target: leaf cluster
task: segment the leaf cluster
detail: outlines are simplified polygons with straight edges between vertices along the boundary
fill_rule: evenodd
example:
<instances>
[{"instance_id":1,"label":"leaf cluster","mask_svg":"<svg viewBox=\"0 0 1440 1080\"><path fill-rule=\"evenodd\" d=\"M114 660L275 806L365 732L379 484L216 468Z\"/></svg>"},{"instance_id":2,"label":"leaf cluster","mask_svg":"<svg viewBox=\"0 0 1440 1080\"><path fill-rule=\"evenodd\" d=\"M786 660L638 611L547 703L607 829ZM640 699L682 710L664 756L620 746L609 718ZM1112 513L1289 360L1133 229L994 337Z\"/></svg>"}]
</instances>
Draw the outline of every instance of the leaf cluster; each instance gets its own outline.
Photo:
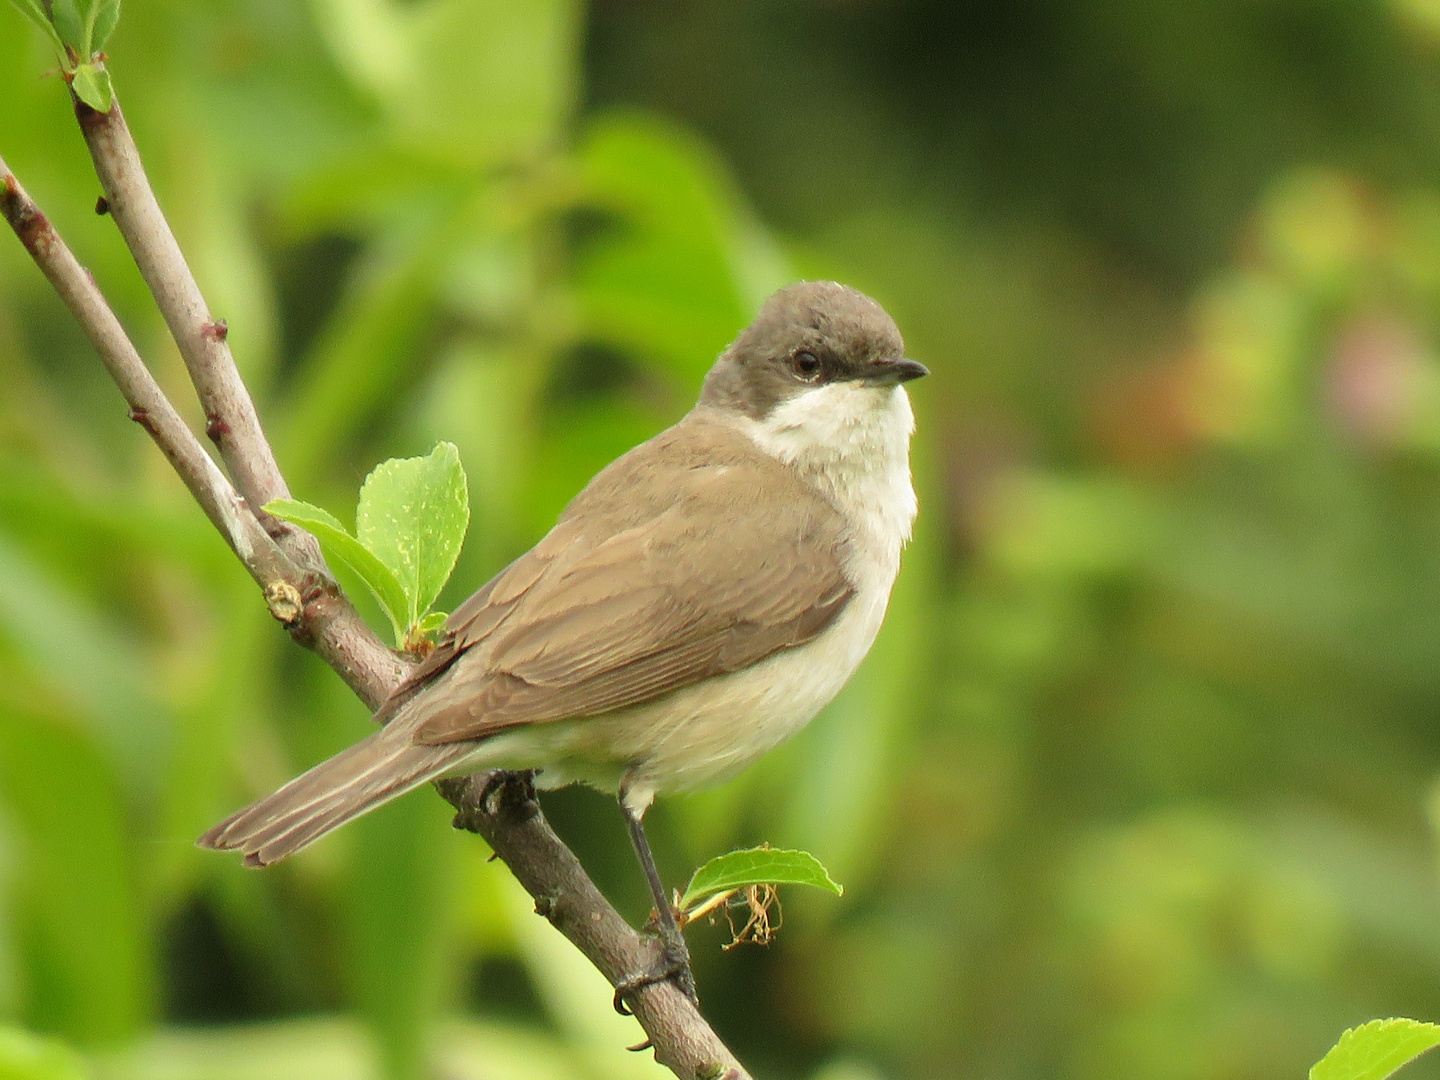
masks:
<instances>
[{"instance_id":1,"label":"leaf cluster","mask_svg":"<svg viewBox=\"0 0 1440 1080\"><path fill-rule=\"evenodd\" d=\"M16 7L46 35L53 47L72 90L81 101L100 112L109 112L113 102L113 92L109 74L104 65L102 51L118 23L121 0L12 0Z\"/></svg>"},{"instance_id":2,"label":"leaf cluster","mask_svg":"<svg viewBox=\"0 0 1440 1080\"><path fill-rule=\"evenodd\" d=\"M445 623L446 614L430 610L451 574L460 555L470 516L467 481L456 445L442 441L428 456L384 461L368 475L360 490L354 534L325 509L298 500L275 500L263 507L268 513L308 530L318 538L327 558L347 568L364 583L389 619L397 649L415 650Z\"/></svg>"}]
</instances>

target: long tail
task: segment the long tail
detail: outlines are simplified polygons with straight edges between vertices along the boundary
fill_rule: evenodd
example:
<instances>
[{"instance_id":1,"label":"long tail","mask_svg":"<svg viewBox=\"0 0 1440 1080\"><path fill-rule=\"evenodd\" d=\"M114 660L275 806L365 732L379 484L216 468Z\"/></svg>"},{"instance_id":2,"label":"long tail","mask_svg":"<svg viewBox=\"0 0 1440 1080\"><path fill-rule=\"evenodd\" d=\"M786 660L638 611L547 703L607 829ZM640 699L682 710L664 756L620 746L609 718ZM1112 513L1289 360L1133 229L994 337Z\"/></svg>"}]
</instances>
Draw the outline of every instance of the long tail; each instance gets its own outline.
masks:
<instances>
[{"instance_id":1,"label":"long tail","mask_svg":"<svg viewBox=\"0 0 1440 1080\"><path fill-rule=\"evenodd\" d=\"M264 798L232 815L198 838L199 847L242 851L247 865L265 866L299 851L332 830L445 773L474 751L474 745L462 743L436 746L415 745L408 730L393 723L355 745L321 763Z\"/></svg>"}]
</instances>

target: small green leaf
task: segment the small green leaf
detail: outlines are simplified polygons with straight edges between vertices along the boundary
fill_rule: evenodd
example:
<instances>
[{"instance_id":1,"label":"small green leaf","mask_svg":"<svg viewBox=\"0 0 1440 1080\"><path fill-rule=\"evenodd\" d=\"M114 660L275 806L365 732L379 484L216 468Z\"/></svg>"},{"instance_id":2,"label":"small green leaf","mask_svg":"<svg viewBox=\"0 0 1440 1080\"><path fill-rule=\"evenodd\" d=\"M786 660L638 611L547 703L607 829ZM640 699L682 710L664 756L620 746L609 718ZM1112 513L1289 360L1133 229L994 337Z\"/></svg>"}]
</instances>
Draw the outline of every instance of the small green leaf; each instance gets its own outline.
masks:
<instances>
[{"instance_id":1,"label":"small green leaf","mask_svg":"<svg viewBox=\"0 0 1440 1080\"><path fill-rule=\"evenodd\" d=\"M1383 1080L1426 1051L1440 1044L1440 1026L1402 1018L1375 1020L1344 1032L1336 1044L1309 1072L1309 1080Z\"/></svg>"},{"instance_id":2,"label":"small green leaf","mask_svg":"<svg viewBox=\"0 0 1440 1080\"><path fill-rule=\"evenodd\" d=\"M58 56L63 58L65 54L64 44L47 15L43 6L39 0L12 0L13 4L31 21L42 30L50 40Z\"/></svg>"},{"instance_id":3,"label":"small green leaf","mask_svg":"<svg viewBox=\"0 0 1440 1080\"><path fill-rule=\"evenodd\" d=\"M94 43L94 33L96 20L103 0L76 0L77 9L79 13L82 29L82 48L77 50L82 58L87 61L92 58L96 50Z\"/></svg>"},{"instance_id":4,"label":"small green leaf","mask_svg":"<svg viewBox=\"0 0 1440 1080\"><path fill-rule=\"evenodd\" d=\"M442 630L449 616L447 612L432 611L421 620L417 627L417 632L422 636L427 636Z\"/></svg>"},{"instance_id":5,"label":"small green leaf","mask_svg":"<svg viewBox=\"0 0 1440 1080\"><path fill-rule=\"evenodd\" d=\"M97 53L104 49L105 45L118 23L121 0L99 0L96 6L91 43L92 51Z\"/></svg>"},{"instance_id":6,"label":"small green leaf","mask_svg":"<svg viewBox=\"0 0 1440 1080\"><path fill-rule=\"evenodd\" d=\"M59 1043L16 1028L0 1027L0 1076L8 1080L82 1080L89 1075L79 1054Z\"/></svg>"},{"instance_id":7,"label":"small green leaf","mask_svg":"<svg viewBox=\"0 0 1440 1080\"><path fill-rule=\"evenodd\" d=\"M403 588L407 601L406 626L416 624L434 602L455 566L469 521L467 481L455 445L442 442L426 457L387 460L370 473L362 487L357 510L356 535L360 542L390 569Z\"/></svg>"},{"instance_id":8,"label":"small green leaf","mask_svg":"<svg viewBox=\"0 0 1440 1080\"><path fill-rule=\"evenodd\" d=\"M335 517L318 506L295 500L274 500L263 507L267 513L308 530L319 540L327 558L344 565L359 577L375 596L391 623L397 646L402 646L410 623L407 617L407 599L403 588L390 569L353 537Z\"/></svg>"},{"instance_id":9,"label":"small green leaf","mask_svg":"<svg viewBox=\"0 0 1440 1080\"><path fill-rule=\"evenodd\" d=\"M92 64L84 63L77 66L73 74L71 86L77 97L87 105L101 113L109 113L113 103L113 93L108 72L102 67Z\"/></svg>"},{"instance_id":10,"label":"small green leaf","mask_svg":"<svg viewBox=\"0 0 1440 1080\"><path fill-rule=\"evenodd\" d=\"M733 851L710 860L695 872L681 900L681 909L688 908L697 900L717 893L759 884L789 884L808 885L826 890L837 896L843 895L843 888L831 879L823 865L812 855L805 851L774 849L762 846L751 849Z\"/></svg>"},{"instance_id":11,"label":"small green leaf","mask_svg":"<svg viewBox=\"0 0 1440 1080\"><path fill-rule=\"evenodd\" d=\"M50 6L51 16L55 28L64 44L70 47L82 61L89 60L89 54L85 49L85 26L76 0L53 0Z\"/></svg>"}]
</instances>

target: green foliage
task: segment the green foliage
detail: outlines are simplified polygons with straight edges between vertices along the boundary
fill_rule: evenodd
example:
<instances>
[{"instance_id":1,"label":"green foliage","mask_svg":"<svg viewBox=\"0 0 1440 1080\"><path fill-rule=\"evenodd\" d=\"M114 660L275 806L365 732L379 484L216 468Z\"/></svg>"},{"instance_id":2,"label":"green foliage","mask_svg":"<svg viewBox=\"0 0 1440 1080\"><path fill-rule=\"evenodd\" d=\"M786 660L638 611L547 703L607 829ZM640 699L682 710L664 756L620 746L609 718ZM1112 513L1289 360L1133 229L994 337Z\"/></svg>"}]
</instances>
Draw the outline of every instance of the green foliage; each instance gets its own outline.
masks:
<instances>
[{"instance_id":1,"label":"green foliage","mask_svg":"<svg viewBox=\"0 0 1440 1080\"><path fill-rule=\"evenodd\" d=\"M623 114L604 117L592 126L580 151L587 206L617 218L617 227L602 230L582 249L576 275L582 315L590 332L664 363L688 383L700 378L760 301L793 277L780 254L739 207L708 147L687 133L649 117Z\"/></svg>"},{"instance_id":2,"label":"green foliage","mask_svg":"<svg viewBox=\"0 0 1440 1080\"><path fill-rule=\"evenodd\" d=\"M805 885L825 890L838 897L844 894L843 887L834 882L818 859L806 851L774 849L763 845L755 848L733 851L710 860L695 871L680 900L680 908L686 909L717 893L730 892L754 885Z\"/></svg>"},{"instance_id":3,"label":"green foliage","mask_svg":"<svg viewBox=\"0 0 1440 1080\"><path fill-rule=\"evenodd\" d=\"M348 569L360 578L377 600L391 623L397 648L402 647L412 625L408 618L411 602L395 572L374 553L348 532L340 521L323 509L301 501L281 499L265 504L264 509L275 516L310 531L320 542L327 558Z\"/></svg>"},{"instance_id":4,"label":"green foliage","mask_svg":"<svg viewBox=\"0 0 1440 1080\"><path fill-rule=\"evenodd\" d=\"M120 13L120 0L91 0L88 13L89 44L92 54L103 50L118 24Z\"/></svg>"},{"instance_id":5,"label":"green foliage","mask_svg":"<svg viewBox=\"0 0 1440 1080\"><path fill-rule=\"evenodd\" d=\"M87 1046L129 1036L143 1023L151 1008L153 944L146 927L136 880L136 850L127 835L126 810L113 773L80 732L53 718L23 714L12 708L0 728L0 788L10 818L24 836L43 839L43 844L30 843L15 904L22 951L28 957L31 983L28 1019L36 1026Z\"/></svg>"},{"instance_id":6,"label":"green foliage","mask_svg":"<svg viewBox=\"0 0 1440 1080\"><path fill-rule=\"evenodd\" d=\"M446 856L455 837L445 830L449 815L428 790L405 797L387 814L369 816L356 823L354 837L357 878L342 937L347 979L358 1011L373 1027L385 1076L400 1080L423 1080L433 1074L427 1063L428 1046L445 987L449 892L453 888L452 871Z\"/></svg>"},{"instance_id":7,"label":"green foliage","mask_svg":"<svg viewBox=\"0 0 1440 1080\"><path fill-rule=\"evenodd\" d=\"M328 557L355 573L371 591L390 620L398 648L410 648L443 625L444 614L429 612L456 564L469 522L468 484L455 445L440 442L429 456L389 460L376 467L362 484L356 514L356 535L351 535L337 519L321 508L295 500L275 500L265 506L265 511L314 533Z\"/></svg>"},{"instance_id":8,"label":"green foliage","mask_svg":"<svg viewBox=\"0 0 1440 1080\"><path fill-rule=\"evenodd\" d=\"M233 1027L176 1029L159 1032L141 1042L102 1056L96 1071L101 1080L271 1080L374 1080L383 1075L365 1028L351 1019L324 1017ZM626 1075L618 1070L598 1071L593 1060L571 1053L546 1034L516 1023L472 1020L446 1023L435 1033L433 1059L438 1072L455 1080L592 1080L595 1076ZM632 1077L644 1074L633 1068L627 1071ZM655 1070L649 1073L658 1080L664 1074Z\"/></svg>"},{"instance_id":9,"label":"green foliage","mask_svg":"<svg viewBox=\"0 0 1440 1080\"><path fill-rule=\"evenodd\" d=\"M88 59L91 54L89 39L93 23L94 0L51 0L49 8L51 20L62 41L82 59Z\"/></svg>"},{"instance_id":10,"label":"green foliage","mask_svg":"<svg viewBox=\"0 0 1440 1080\"><path fill-rule=\"evenodd\" d=\"M1440 1026L1402 1018L1372 1021L1344 1032L1337 1043L1309 1072L1310 1080L1385 1080L1401 1068L1440 1043Z\"/></svg>"},{"instance_id":11,"label":"green foliage","mask_svg":"<svg viewBox=\"0 0 1440 1080\"><path fill-rule=\"evenodd\" d=\"M659 5L372 0L175 4L130 0L107 51L156 190L240 361L293 488L322 506L347 506L370 465L454 441L467 468L473 527L437 606L450 606L530 546L595 470L685 411L705 368L771 288L799 275L847 279L880 298L935 376L914 386L919 527L871 658L825 716L724 789L659 801L651 834L668 883L713 852L773 841L814 852L848 887L842 901L794 889L781 948L735 961L701 921L689 930L705 1005L766 1075L1174 1080L1301 1075L1346 1015L1440 1014L1440 908L1423 819L1440 766L1433 714L1440 688L1440 197L1433 166L1440 128L1434 5L1042 0L1017 18L971 19L973 4ZM215 819L369 732L363 706L274 627L250 582L159 462L45 283L14 242L0 244L0 1016L85 1048L100 1078L661 1076L596 974L427 792L379 812L275 871L253 874L191 843ZM193 408L133 261L94 206L95 184L51 56L65 45L28 0L0 11L0 149L104 287L167 389ZM609 800L576 793L545 797L558 828L629 917L643 920L649 903ZM420 566L390 568L349 527L310 511L383 568L400 639L420 606ZM107 10L76 1L99 49Z\"/></svg>"},{"instance_id":12,"label":"green foliage","mask_svg":"<svg viewBox=\"0 0 1440 1080\"><path fill-rule=\"evenodd\" d=\"M50 16L61 40L84 62L101 51L118 22L120 0L52 0L49 6Z\"/></svg>"},{"instance_id":13,"label":"green foliage","mask_svg":"<svg viewBox=\"0 0 1440 1080\"><path fill-rule=\"evenodd\" d=\"M101 65L93 63L83 63L76 66L71 74L71 86L77 96L86 104L100 112L108 112L113 104L113 91L108 71Z\"/></svg>"},{"instance_id":14,"label":"green foliage","mask_svg":"<svg viewBox=\"0 0 1440 1080\"><path fill-rule=\"evenodd\" d=\"M469 523L469 509L466 479L455 445L441 442L426 458L392 459L374 468L362 486L356 513L357 540L393 571L408 600L407 625L417 625L436 600L455 566Z\"/></svg>"},{"instance_id":15,"label":"green foliage","mask_svg":"<svg viewBox=\"0 0 1440 1080\"><path fill-rule=\"evenodd\" d=\"M118 23L120 0L53 0L48 6L37 0L12 0L16 7L44 32L53 46L74 92L84 103L101 112L108 112L113 102L113 91L109 74L103 65L95 61Z\"/></svg>"}]
</instances>

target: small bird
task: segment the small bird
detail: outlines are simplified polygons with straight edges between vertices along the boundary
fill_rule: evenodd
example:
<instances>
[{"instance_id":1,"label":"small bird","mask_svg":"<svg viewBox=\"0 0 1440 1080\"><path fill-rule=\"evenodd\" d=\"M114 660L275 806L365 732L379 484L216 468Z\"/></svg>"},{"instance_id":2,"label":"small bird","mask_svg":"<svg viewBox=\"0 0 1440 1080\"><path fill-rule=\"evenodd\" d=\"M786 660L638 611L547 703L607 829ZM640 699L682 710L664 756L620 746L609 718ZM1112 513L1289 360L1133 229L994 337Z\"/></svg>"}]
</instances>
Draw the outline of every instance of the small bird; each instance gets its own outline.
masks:
<instances>
[{"instance_id":1,"label":"small bird","mask_svg":"<svg viewBox=\"0 0 1440 1080\"><path fill-rule=\"evenodd\" d=\"M533 770L542 790L580 782L617 795L655 902L668 965L637 977L628 989L673 976L693 998L688 956L645 838L641 820L656 796L722 782L804 726L843 687L876 638L917 509L907 455L915 420L903 384L928 372L905 354L898 327L876 301L835 282L800 282L776 293L708 372L697 405L678 423L609 464L577 495L545 537L461 605L450 617L436 648L376 713L384 727L214 827L197 841L203 847L244 852L247 865L265 866L300 850L337 827L428 781L488 769Z\"/></svg>"}]
</instances>

